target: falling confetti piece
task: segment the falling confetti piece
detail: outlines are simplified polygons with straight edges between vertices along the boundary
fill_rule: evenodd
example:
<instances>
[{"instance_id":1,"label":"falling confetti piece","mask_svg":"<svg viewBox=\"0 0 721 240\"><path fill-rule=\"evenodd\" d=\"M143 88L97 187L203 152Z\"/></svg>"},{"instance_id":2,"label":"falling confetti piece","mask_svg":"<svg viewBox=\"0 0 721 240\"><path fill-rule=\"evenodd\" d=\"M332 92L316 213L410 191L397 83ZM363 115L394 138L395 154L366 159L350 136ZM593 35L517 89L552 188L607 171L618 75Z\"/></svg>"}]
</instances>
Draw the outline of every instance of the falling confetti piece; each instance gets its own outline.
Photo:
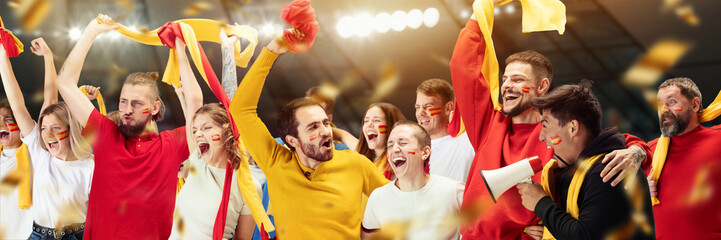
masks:
<instances>
[{"instance_id":1,"label":"falling confetti piece","mask_svg":"<svg viewBox=\"0 0 721 240\"><path fill-rule=\"evenodd\" d=\"M711 196L713 192L713 188L710 186L709 179L710 168L706 167L701 169L696 175L693 186L688 196L687 200L687 204L691 206L696 205L700 203L708 201Z\"/></svg>"},{"instance_id":2,"label":"falling confetti piece","mask_svg":"<svg viewBox=\"0 0 721 240\"><path fill-rule=\"evenodd\" d=\"M400 81L400 76L397 67L393 62L387 62L382 65L382 67L380 79L377 85L373 94L370 98L370 102L375 102L379 101L386 96L392 92L398 85Z\"/></svg>"},{"instance_id":3,"label":"falling confetti piece","mask_svg":"<svg viewBox=\"0 0 721 240\"><path fill-rule=\"evenodd\" d=\"M657 110L660 109L659 104L657 97L657 90L656 90L652 88L644 88L642 92L644 98L651 107L656 108L653 110Z\"/></svg>"},{"instance_id":4,"label":"falling confetti piece","mask_svg":"<svg viewBox=\"0 0 721 240\"><path fill-rule=\"evenodd\" d=\"M184 235L184 220L177 209L176 210L174 213L174 219L175 225L177 228L179 235L182 236Z\"/></svg>"},{"instance_id":5,"label":"falling confetti piece","mask_svg":"<svg viewBox=\"0 0 721 240\"><path fill-rule=\"evenodd\" d=\"M8 2L8 6L14 10L24 30L29 32L34 30L43 22L50 11L52 7L52 1L48 0L13 0Z\"/></svg>"},{"instance_id":6,"label":"falling confetti piece","mask_svg":"<svg viewBox=\"0 0 721 240\"><path fill-rule=\"evenodd\" d=\"M464 207L460 210L458 218L459 218L461 225L465 225L473 223L489 209L494 205L491 198L480 198L469 204L464 204Z\"/></svg>"},{"instance_id":7,"label":"falling confetti piece","mask_svg":"<svg viewBox=\"0 0 721 240\"><path fill-rule=\"evenodd\" d=\"M666 39L668 40L663 40L653 45L624 75L622 79L623 83L639 87L652 87L663 74L681 58L689 49L692 46L688 43L676 40Z\"/></svg>"},{"instance_id":8,"label":"falling confetti piece","mask_svg":"<svg viewBox=\"0 0 721 240\"><path fill-rule=\"evenodd\" d=\"M680 18L690 25L695 27L699 25L700 21L696 14L694 12L693 8L689 5L684 5L686 6L676 7L675 12L679 18Z\"/></svg>"},{"instance_id":9,"label":"falling confetti piece","mask_svg":"<svg viewBox=\"0 0 721 240\"><path fill-rule=\"evenodd\" d=\"M450 61L451 60L444 56L443 56L433 53L431 53L430 56L431 59L436 62L444 66L449 66Z\"/></svg>"},{"instance_id":10,"label":"falling confetti piece","mask_svg":"<svg viewBox=\"0 0 721 240\"><path fill-rule=\"evenodd\" d=\"M380 240L388 240L405 239L407 233L411 226L411 221L396 221L394 222L388 222L382 225L379 231L378 231L369 239Z\"/></svg>"},{"instance_id":11,"label":"falling confetti piece","mask_svg":"<svg viewBox=\"0 0 721 240\"><path fill-rule=\"evenodd\" d=\"M330 82L323 82L320 86L318 93L320 96L331 99L335 99L339 96L340 92L340 89L334 84Z\"/></svg>"},{"instance_id":12,"label":"falling confetti piece","mask_svg":"<svg viewBox=\"0 0 721 240\"><path fill-rule=\"evenodd\" d=\"M666 11L676 8L681 2L681 0L664 0L664 10L668 10Z\"/></svg>"},{"instance_id":13,"label":"falling confetti piece","mask_svg":"<svg viewBox=\"0 0 721 240\"><path fill-rule=\"evenodd\" d=\"M353 87L360 77L361 76L359 71L357 70L353 70L341 79L339 87L341 91L345 91L353 88Z\"/></svg>"},{"instance_id":14,"label":"falling confetti piece","mask_svg":"<svg viewBox=\"0 0 721 240\"><path fill-rule=\"evenodd\" d=\"M119 212L121 215L125 213L126 211L127 206L127 202L123 200L124 201L121 201L119 208Z\"/></svg>"},{"instance_id":15,"label":"falling confetti piece","mask_svg":"<svg viewBox=\"0 0 721 240\"><path fill-rule=\"evenodd\" d=\"M184 8L183 14L186 16L193 16L197 15L202 12L205 11L212 9L212 5L210 3L206 2L196 2L196 3L185 9Z\"/></svg>"},{"instance_id":16,"label":"falling confetti piece","mask_svg":"<svg viewBox=\"0 0 721 240\"><path fill-rule=\"evenodd\" d=\"M130 11L134 9L134 2L131 0L115 0L116 4L121 7L127 11Z\"/></svg>"},{"instance_id":17,"label":"falling confetti piece","mask_svg":"<svg viewBox=\"0 0 721 240\"><path fill-rule=\"evenodd\" d=\"M68 202L60 205L60 211L58 212L58 216L55 223L55 229L61 229L66 226L77 223L83 222L84 220L83 216L79 216L76 210L76 206L81 205L73 202Z\"/></svg>"},{"instance_id":18,"label":"falling confetti piece","mask_svg":"<svg viewBox=\"0 0 721 240\"><path fill-rule=\"evenodd\" d=\"M17 187L24 177L23 171L19 169L15 169L4 177L0 183L0 194L9 194L13 192Z\"/></svg>"}]
</instances>

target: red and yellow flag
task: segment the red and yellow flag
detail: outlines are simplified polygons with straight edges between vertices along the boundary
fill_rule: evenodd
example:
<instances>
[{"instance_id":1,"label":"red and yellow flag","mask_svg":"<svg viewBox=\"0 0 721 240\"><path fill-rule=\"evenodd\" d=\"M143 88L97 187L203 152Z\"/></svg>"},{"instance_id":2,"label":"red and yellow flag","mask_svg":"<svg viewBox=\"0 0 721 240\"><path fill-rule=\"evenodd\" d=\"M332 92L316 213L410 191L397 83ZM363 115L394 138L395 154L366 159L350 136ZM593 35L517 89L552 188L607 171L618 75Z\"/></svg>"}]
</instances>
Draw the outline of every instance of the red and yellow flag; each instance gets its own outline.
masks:
<instances>
[{"instance_id":1,"label":"red and yellow flag","mask_svg":"<svg viewBox=\"0 0 721 240\"><path fill-rule=\"evenodd\" d=\"M522 90L524 93L529 93L530 91L530 87L526 86L524 86L523 85Z\"/></svg>"},{"instance_id":2,"label":"red and yellow flag","mask_svg":"<svg viewBox=\"0 0 721 240\"><path fill-rule=\"evenodd\" d=\"M17 124L18 123L8 123L7 125L9 129L10 132L14 132L19 130L19 128Z\"/></svg>"},{"instance_id":3,"label":"red and yellow flag","mask_svg":"<svg viewBox=\"0 0 721 240\"><path fill-rule=\"evenodd\" d=\"M416 155L414 154L416 154L416 151L414 150L408 150L410 151L406 151L410 154Z\"/></svg>"},{"instance_id":4,"label":"red and yellow flag","mask_svg":"<svg viewBox=\"0 0 721 240\"><path fill-rule=\"evenodd\" d=\"M387 126L385 125L378 125L379 134L387 134Z\"/></svg>"},{"instance_id":5,"label":"red and yellow flag","mask_svg":"<svg viewBox=\"0 0 721 240\"><path fill-rule=\"evenodd\" d=\"M219 134L216 134L212 135L212 141L220 141L221 139Z\"/></svg>"},{"instance_id":6,"label":"red and yellow flag","mask_svg":"<svg viewBox=\"0 0 721 240\"><path fill-rule=\"evenodd\" d=\"M556 136L551 139L551 143L554 145L558 145L559 144L562 142L560 137L558 136Z\"/></svg>"},{"instance_id":7,"label":"red and yellow flag","mask_svg":"<svg viewBox=\"0 0 721 240\"><path fill-rule=\"evenodd\" d=\"M57 137L59 141L62 140L66 139L68 136L68 132L66 129L65 131L59 132L57 135Z\"/></svg>"},{"instance_id":8,"label":"red and yellow flag","mask_svg":"<svg viewBox=\"0 0 721 240\"><path fill-rule=\"evenodd\" d=\"M442 110L439 106L438 108L430 108L428 109L429 113L430 116L434 116L439 114L443 111Z\"/></svg>"},{"instance_id":9,"label":"red and yellow flag","mask_svg":"<svg viewBox=\"0 0 721 240\"><path fill-rule=\"evenodd\" d=\"M142 112L144 114L148 114L149 112L149 108L145 108L147 109L143 109Z\"/></svg>"}]
</instances>

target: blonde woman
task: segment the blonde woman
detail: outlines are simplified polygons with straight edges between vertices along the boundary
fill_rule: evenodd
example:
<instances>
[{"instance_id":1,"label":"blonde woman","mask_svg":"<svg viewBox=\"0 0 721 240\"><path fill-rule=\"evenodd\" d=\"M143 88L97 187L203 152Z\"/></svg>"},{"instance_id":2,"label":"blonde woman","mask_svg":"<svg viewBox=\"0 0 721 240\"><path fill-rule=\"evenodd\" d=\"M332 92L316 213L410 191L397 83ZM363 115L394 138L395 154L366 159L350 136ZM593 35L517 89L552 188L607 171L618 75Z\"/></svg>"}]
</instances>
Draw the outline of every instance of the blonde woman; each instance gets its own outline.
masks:
<instances>
[{"instance_id":1,"label":"blonde woman","mask_svg":"<svg viewBox=\"0 0 721 240\"><path fill-rule=\"evenodd\" d=\"M27 145L33 169L32 212L34 222L29 239L82 239L94 166L90 146L81 135L83 129L77 121L71 116L65 103L57 103L57 91L55 85L56 75L51 51L41 37L32 41L31 51L39 56L45 56L45 78L44 99L37 125L32 119L25 105L22 94L11 68L3 67L1 73L4 88L21 134L23 143ZM0 47L0 65L9 66L9 60L4 50ZM92 92L97 93L97 88L86 88Z\"/></svg>"}]
</instances>

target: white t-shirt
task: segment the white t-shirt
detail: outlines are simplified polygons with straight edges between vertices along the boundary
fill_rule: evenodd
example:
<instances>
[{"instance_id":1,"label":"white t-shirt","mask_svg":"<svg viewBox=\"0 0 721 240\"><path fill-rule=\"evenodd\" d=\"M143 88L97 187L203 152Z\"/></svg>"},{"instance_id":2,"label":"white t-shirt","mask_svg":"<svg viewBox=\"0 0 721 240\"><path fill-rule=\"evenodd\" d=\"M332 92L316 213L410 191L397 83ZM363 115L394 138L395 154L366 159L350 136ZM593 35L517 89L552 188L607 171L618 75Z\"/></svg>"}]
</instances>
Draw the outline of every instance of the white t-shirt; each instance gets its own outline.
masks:
<instances>
[{"instance_id":1,"label":"white t-shirt","mask_svg":"<svg viewBox=\"0 0 721 240\"><path fill-rule=\"evenodd\" d=\"M209 165L200 158L197 147L189 156L189 162L195 170L189 173L184 185L176 198L175 212L183 221L184 228L182 234L180 233L177 225L177 221L174 221L170 239L212 239L213 228L216 217L221 201L226 169L217 168ZM231 190L223 238L228 239L232 237L235 231L240 215L246 215L251 214L240 192L237 180L237 170L233 170L233 174Z\"/></svg>"},{"instance_id":2,"label":"white t-shirt","mask_svg":"<svg viewBox=\"0 0 721 240\"><path fill-rule=\"evenodd\" d=\"M39 125L37 125L29 135L21 139L28 147L33 169L33 217L36 223L44 227L55 228L59 221L65 224L81 223L85 222L94 167L92 155L87 158L73 161L66 161L58 159L42 148L39 141Z\"/></svg>"},{"instance_id":3,"label":"white t-shirt","mask_svg":"<svg viewBox=\"0 0 721 240\"><path fill-rule=\"evenodd\" d=\"M32 208L34 207L29 207L24 210L18 207L18 189L16 188L9 194L0 194L0 229L3 233L2 239L26 239L31 235L33 223ZM4 149L0 155L0 180L8 174L17 168L15 154L18 149Z\"/></svg>"},{"instance_id":4,"label":"white t-shirt","mask_svg":"<svg viewBox=\"0 0 721 240\"><path fill-rule=\"evenodd\" d=\"M362 223L364 229L381 229L386 223L411 223L405 238L410 239L460 239L459 224L455 217L458 213L463 199L464 184L458 181L441 176L431 174L428 183L421 189L410 192L404 192L395 185L397 180L376 189L370 194Z\"/></svg>"},{"instance_id":5,"label":"white t-shirt","mask_svg":"<svg viewBox=\"0 0 721 240\"><path fill-rule=\"evenodd\" d=\"M458 181L465 182L467 178L473 159L475 155L475 151L469 140L466 131L457 137L452 137L449 135L439 138L431 140L431 155L429 165L429 173L447 177Z\"/></svg>"}]
</instances>

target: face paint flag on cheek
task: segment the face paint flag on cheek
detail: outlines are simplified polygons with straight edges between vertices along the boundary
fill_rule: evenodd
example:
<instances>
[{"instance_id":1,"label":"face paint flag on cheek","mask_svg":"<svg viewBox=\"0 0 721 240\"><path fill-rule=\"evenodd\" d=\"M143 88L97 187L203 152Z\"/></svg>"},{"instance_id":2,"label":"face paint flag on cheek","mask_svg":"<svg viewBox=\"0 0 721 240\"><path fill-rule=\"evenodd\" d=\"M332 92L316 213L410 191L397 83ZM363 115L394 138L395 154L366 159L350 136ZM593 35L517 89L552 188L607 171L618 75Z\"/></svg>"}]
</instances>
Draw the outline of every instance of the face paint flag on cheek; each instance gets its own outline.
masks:
<instances>
[{"instance_id":1,"label":"face paint flag on cheek","mask_svg":"<svg viewBox=\"0 0 721 240\"><path fill-rule=\"evenodd\" d=\"M66 129L65 131L59 132L57 135L57 137L59 141L62 140L66 139L68 136L68 132Z\"/></svg>"},{"instance_id":2,"label":"face paint flag on cheek","mask_svg":"<svg viewBox=\"0 0 721 240\"><path fill-rule=\"evenodd\" d=\"M683 109L684 108L679 107L675 108L675 111L683 111Z\"/></svg>"},{"instance_id":3,"label":"face paint flag on cheek","mask_svg":"<svg viewBox=\"0 0 721 240\"><path fill-rule=\"evenodd\" d=\"M408 150L407 152L410 154L415 155L416 153L416 151L414 150Z\"/></svg>"},{"instance_id":4,"label":"face paint flag on cheek","mask_svg":"<svg viewBox=\"0 0 721 240\"><path fill-rule=\"evenodd\" d=\"M385 125L378 125L379 134L387 134L387 126Z\"/></svg>"},{"instance_id":5,"label":"face paint flag on cheek","mask_svg":"<svg viewBox=\"0 0 721 240\"><path fill-rule=\"evenodd\" d=\"M310 136L309 140L311 141L315 141L313 140L317 139L317 135L314 135Z\"/></svg>"},{"instance_id":6,"label":"face paint flag on cheek","mask_svg":"<svg viewBox=\"0 0 721 240\"><path fill-rule=\"evenodd\" d=\"M18 123L8 123L7 125L10 131L10 132L14 132L19 130L19 128L17 124Z\"/></svg>"},{"instance_id":7,"label":"face paint flag on cheek","mask_svg":"<svg viewBox=\"0 0 721 240\"><path fill-rule=\"evenodd\" d=\"M558 136L554 136L556 137L551 138L551 144L553 145L557 145L561 143L561 138Z\"/></svg>"},{"instance_id":8,"label":"face paint flag on cheek","mask_svg":"<svg viewBox=\"0 0 721 240\"><path fill-rule=\"evenodd\" d=\"M530 91L530 87L526 86L524 86L523 85L522 90L524 93L529 93Z\"/></svg>"},{"instance_id":9,"label":"face paint flag on cheek","mask_svg":"<svg viewBox=\"0 0 721 240\"><path fill-rule=\"evenodd\" d=\"M429 110L428 108L429 114L430 116L434 116L440 114L442 112L441 109L442 108L430 108Z\"/></svg>"},{"instance_id":10,"label":"face paint flag on cheek","mask_svg":"<svg viewBox=\"0 0 721 240\"><path fill-rule=\"evenodd\" d=\"M213 135L212 136L212 140L215 141L220 141L221 139L219 134L215 134Z\"/></svg>"},{"instance_id":11,"label":"face paint flag on cheek","mask_svg":"<svg viewBox=\"0 0 721 240\"><path fill-rule=\"evenodd\" d=\"M142 112L144 114L148 114L150 112L149 108L145 108L147 109L143 109Z\"/></svg>"}]
</instances>

